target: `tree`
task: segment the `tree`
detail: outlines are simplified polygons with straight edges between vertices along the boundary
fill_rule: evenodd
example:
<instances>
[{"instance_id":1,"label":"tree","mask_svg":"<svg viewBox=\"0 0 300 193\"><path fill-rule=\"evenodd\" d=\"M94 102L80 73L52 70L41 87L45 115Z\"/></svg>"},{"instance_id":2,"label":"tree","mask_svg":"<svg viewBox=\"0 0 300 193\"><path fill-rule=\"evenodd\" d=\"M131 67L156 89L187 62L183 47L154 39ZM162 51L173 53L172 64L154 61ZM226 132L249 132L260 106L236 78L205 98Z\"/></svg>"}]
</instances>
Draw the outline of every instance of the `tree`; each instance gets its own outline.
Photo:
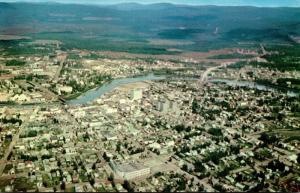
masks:
<instances>
[{"instance_id":1,"label":"tree","mask_svg":"<svg viewBox=\"0 0 300 193\"><path fill-rule=\"evenodd\" d=\"M184 178L185 177L181 177L181 179L180 177L177 183L178 185L178 190L181 191L185 190L186 188L186 182Z\"/></svg>"},{"instance_id":2,"label":"tree","mask_svg":"<svg viewBox=\"0 0 300 193\"><path fill-rule=\"evenodd\" d=\"M177 125L173 128L178 132L183 132L185 130L185 126L181 124L182 125Z\"/></svg>"},{"instance_id":3,"label":"tree","mask_svg":"<svg viewBox=\"0 0 300 193\"><path fill-rule=\"evenodd\" d=\"M223 136L222 130L219 128L210 128L208 131L208 133L212 134L210 135L219 136Z\"/></svg>"},{"instance_id":4,"label":"tree","mask_svg":"<svg viewBox=\"0 0 300 193\"><path fill-rule=\"evenodd\" d=\"M237 182L242 182L243 178L243 176L242 175L238 173L235 179Z\"/></svg>"},{"instance_id":5,"label":"tree","mask_svg":"<svg viewBox=\"0 0 300 193\"><path fill-rule=\"evenodd\" d=\"M95 179L94 178L90 178L90 181L89 181L92 186L94 186L95 182Z\"/></svg>"},{"instance_id":6,"label":"tree","mask_svg":"<svg viewBox=\"0 0 300 193\"><path fill-rule=\"evenodd\" d=\"M6 62L6 66L24 66L26 63L27 62L16 60L10 60Z\"/></svg>"},{"instance_id":7,"label":"tree","mask_svg":"<svg viewBox=\"0 0 300 193\"><path fill-rule=\"evenodd\" d=\"M123 185L124 189L125 189L129 192L134 192L134 190L129 181L127 180L125 180Z\"/></svg>"},{"instance_id":8,"label":"tree","mask_svg":"<svg viewBox=\"0 0 300 193\"><path fill-rule=\"evenodd\" d=\"M182 171L183 170L187 172L188 171L188 167L185 163L182 167Z\"/></svg>"},{"instance_id":9,"label":"tree","mask_svg":"<svg viewBox=\"0 0 300 193\"><path fill-rule=\"evenodd\" d=\"M196 172L205 172L206 169L203 165L201 161L197 160L194 164L195 169L193 170Z\"/></svg>"},{"instance_id":10,"label":"tree","mask_svg":"<svg viewBox=\"0 0 300 193\"><path fill-rule=\"evenodd\" d=\"M221 158L227 155L227 152L226 151L222 151L218 150L218 151L211 152L206 155L205 160L206 161L211 161L215 164L219 164L220 158Z\"/></svg>"},{"instance_id":11,"label":"tree","mask_svg":"<svg viewBox=\"0 0 300 193\"><path fill-rule=\"evenodd\" d=\"M112 182L113 180L114 182L114 174L112 173L108 176L108 180Z\"/></svg>"},{"instance_id":12,"label":"tree","mask_svg":"<svg viewBox=\"0 0 300 193\"><path fill-rule=\"evenodd\" d=\"M274 161L269 162L267 166L267 168L269 168L274 171L278 170L277 169L282 172L285 170L285 164L277 160L272 160Z\"/></svg>"},{"instance_id":13,"label":"tree","mask_svg":"<svg viewBox=\"0 0 300 193\"><path fill-rule=\"evenodd\" d=\"M60 186L61 190L65 190L66 186L65 182L63 181Z\"/></svg>"},{"instance_id":14,"label":"tree","mask_svg":"<svg viewBox=\"0 0 300 193\"><path fill-rule=\"evenodd\" d=\"M214 188L219 191L221 192L225 192L225 190L222 185L217 183L218 184L213 185L213 189Z\"/></svg>"},{"instance_id":15,"label":"tree","mask_svg":"<svg viewBox=\"0 0 300 193\"><path fill-rule=\"evenodd\" d=\"M107 155L105 151L103 154L103 159L107 161L108 163L110 160L110 159Z\"/></svg>"},{"instance_id":16,"label":"tree","mask_svg":"<svg viewBox=\"0 0 300 193\"><path fill-rule=\"evenodd\" d=\"M47 159L49 159L53 156L46 154L42 155L41 158L42 160Z\"/></svg>"},{"instance_id":17,"label":"tree","mask_svg":"<svg viewBox=\"0 0 300 193\"><path fill-rule=\"evenodd\" d=\"M116 147L116 151L119 152L120 152L121 148L121 144L122 143L118 142Z\"/></svg>"},{"instance_id":18,"label":"tree","mask_svg":"<svg viewBox=\"0 0 300 193\"><path fill-rule=\"evenodd\" d=\"M170 184L167 184L164 188L162 192L171 192L172 188Z\"/></svg>"},{"instance_id":19,"label":"tree","mask_svg":"<svg viewBox=\"0 0 300 193\"><path fill-rule=\"evenodd\" d=\"M240 150L240 149L239 145L231 145L230 148L230 152L234 154L239 154Z\"/></svg>"},{"instance_id":20,"label":"tree","mask_svg":"<svg viewBox=\"0 0 300 193\"><path fill-rule=\"evenodd\" d=\"M94 163L92 167L93 170L97 169L96 168L96 163Z\"/></svg>"},{"instance_id":21,"label":"tree","mask_svg":"<svg viewBox=\"0 0 300 193\"><path fill-rule=\"evenodd\" d=\"M218 177L223 177L224 179L226 175L227 177L228 173L229 175L230 169L229 167L225 167L220 171L218 173Z\"/></svg>"},{"instance_id":22,"label":"tree","mask_svg":"<svg viewBox=\"0 0 300 193\"><path fill-rule=\"evenodd\" d=\"M35 130L31 130L30 132L29 130L28 137L36 137L37 135L37 131Z\"/></svg>"},{"instance_id":23,"label":"tree","mask_svg":"<svg viewBox=\"0 0 300 193\"><path fill-rule=\"evenodd\" d=\"M197 113L200 107L200 106L196 100L194 99L192 103L192 113L195 113L193 114Z\"/></svg>"},{"instance_id":24,"label":"tree","mask_svg":"<svg viewBox=\"0 0 300 193\"><path fill-rule=\"evenodd\" d=\"M266 144L272 144L277 143L279 139L278 138L276 135L272 134L268 134L265 132L263 133L262 133L259 139L265 143Z\"/></svg>"}]
</instances>

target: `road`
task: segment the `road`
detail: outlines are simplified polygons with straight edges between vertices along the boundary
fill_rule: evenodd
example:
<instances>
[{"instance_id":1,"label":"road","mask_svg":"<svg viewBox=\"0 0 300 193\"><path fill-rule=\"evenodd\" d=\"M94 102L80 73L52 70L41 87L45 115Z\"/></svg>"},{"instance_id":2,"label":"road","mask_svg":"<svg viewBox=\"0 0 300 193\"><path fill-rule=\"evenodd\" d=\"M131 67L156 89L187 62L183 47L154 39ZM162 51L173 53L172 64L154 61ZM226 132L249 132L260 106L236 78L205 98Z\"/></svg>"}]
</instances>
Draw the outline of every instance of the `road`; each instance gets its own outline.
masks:
<instances>
[{"instance_id":1,"label":"road","mask_svg":"<svg viewBox=\"0 0 300 193\"><path fill-rule=\"evenodd\" d=\"M41 103L25 104L0 104L0 108L5 107L13 108L18 109L32 109L38 107L46 107L44 108L50 107L48 108L53 107L58 107L62 105L60 102L54 102L50 103Z\"/></svg>"},{"instance_id":2,"label":"road","mask_svg":"<svg viewBox=\"0 0 300 193\"><path fill-rule=\"evenodd\" d=\"M53 81L56 82L57 82L59 77L61 73L61 69L62 70L64 65L64 61L61 61L59 66L54 77L53 76Z\"/></svg>"},{"instance_id":3,"label":"road","mask_svg":"<svg viewBox=\"0 0 300 193\"><path fill-rule=\"evenodd\" d=\"M262 52L263 55L266 55L267 53L263 45L261 43L260 45Z\"/></svg>"},{"instance_id":4,"label":"road","mask_svg":"<svg viewBox=\"0 0 300 193\"><path fill-rule=\"evenodd\" d=\"M176 159L171 159L173 160L169 161L169 158L172 157L172 154L167 154L157 155L152 152L150 152L151 156L151 158L147 161L144 160L144 164L151 168L151 174L154 174L158 172L169 172L173 171L186 176L191 179L193 178L194 180L193 184L199 184L203 185L206 190L209 191L214 191L214 190L208 182L208 178L205 178L200 180L198 177L191 174L187 172L182 170L178 165L177 161L174 160ZM151 162L152 161L148 162L149 160L155 160L155 165L151 164Z\"/></svg>"},{"instance_id":5,"label":"road","mask_svg":"<svg viewBox=\"0 0 300 193\"><path fill-rule=\"evenodd\" d=\"M0 173L0 177L3 173L3 171L5 167L7 162L6 162L9 156L12 151L12 150L19 138L19 136L22 131L23 126L22 128L21 126L18 132L18 133L15 134L7 150L6 150L4 155L2 159L1 158Z\"/></svg>"},{"instance_id":6,"label":"road","mask_svg":"<svg viewBox=\"0 0 300 193\"><path fill-rule=\"evenodd\" d=\"M221 64L221 65L213 67L207 68L206 70L202 75L200 80L201 82L205 82L206 81L208 76L211 72L216 70L220 68L227 67L227 66L232 64L236 62L225 62Z\"/></svg>"},{"instance_id":7,"label":"road","mask_svg":"<svg viewBox=\"0 0 300 193\"><path fill-rule=\"evenodd\" d=\"M14 135L12 140L9 146L5 152L3 158L1 159L0 170L0 176L2 176L3 172L3 171L5 168L9 156L17 142L18 142L20 134L21 134L24 128L26 128L27 124L25 122L20 128L18 132ZM25 117L25 120L28 120L31 114L28 114L26 119Z\"/></svg>"},{"instance_id":8,"label":"road","mask_svg":"<svg viewBox=\"0 0 300 193\"><path fill-rule=\"evenodd\" d=\"M216 70L220 68L226 67L230 65L234 64L238 62L249 62L257 60L254 58L250 58L252 59L241 59L237 61L229 61L221 63L221 65L216 66L208 68L205 70L200 79L200 82L205 82L207 80L208 76L211 72ZM265 52L266 52L263 48L263 46L261 45L264 53Z\"/></svg>"},{"instance_id":9,"label":"road","mask_svg":"<svg viewBox=\"0 0 300 193\"><path fill-rule=\"evenodd\" d=\"M34 82L30 82L30 84L40 91L41 91L45 98L49 100L58 100L59 98L60 97L48 89L39 84Z\"/></svg>"},{"instance_id":10,"label":"road","mask_svg":"<svg viewBox=\"0 0 300 193\"><path fill-rule=\"evenodd\" d=\"M3 157L0 161L0 176L2 176L4 170L6 165L8 162L8 158L14 147L18 141L20 135L24 129L25 128L26 128L28 124L26 122L21 125L19 131L14 135L12 140L9 146L5 152ZM67 112L65 108L62 109L66 112L65 113L69 116L69 119L73 121L73 122L78 124L77 120ZM28 114L26 118L23 119L27 121L32 114ZM26 106L31 108L33 107L37 107L37 105L32 105L34 106ZM57 104L51 104L54 105L62 105L59 103L55 103ZM44 104L47 105L49 106L49 104ZM27 107L25 106L23 105L23 107Z\"/></svg>"}]
</instances>

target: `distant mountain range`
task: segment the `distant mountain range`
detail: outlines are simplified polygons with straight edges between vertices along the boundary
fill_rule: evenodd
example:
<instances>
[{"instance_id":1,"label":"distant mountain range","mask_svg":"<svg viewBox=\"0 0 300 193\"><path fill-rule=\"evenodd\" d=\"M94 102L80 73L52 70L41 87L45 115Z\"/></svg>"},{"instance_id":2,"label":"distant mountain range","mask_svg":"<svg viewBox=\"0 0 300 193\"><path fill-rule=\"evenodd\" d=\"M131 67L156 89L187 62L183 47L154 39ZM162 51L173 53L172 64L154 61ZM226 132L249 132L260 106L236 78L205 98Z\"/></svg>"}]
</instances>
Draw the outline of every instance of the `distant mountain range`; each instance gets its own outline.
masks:
<instances>
[{"instance_id":1,"label":"distant mountain range","mask_svg":"<svg viewBox=\"0 0 300 193\"><path fill-rule=\"evenodd\" d=\"M72 47L94 49L99 48L109 50L118 50L121 44L129 47L128 49L142 48L146 50L157 49L165 49L174 48L182 50L199 50L248 44L249 45L261 43L291 44L295 42L290 37L296 37L300 36L300 8L262 8L246 6L242 7L214 6L199 6L179 5L164 3L152 4L148 5L133 3L127 3L112 5L89 5L67 4L51 3L0 3L0 34L17 35L23 35L37 39L55 39L64 41L69 48Z\"/></svg>"},{"instance_id":2,"label":"distant mountain range","mask_svg":"<svg viewBox=\"0 0 300 193\"><path fill-rule=\"evenodd\" d=\"M249 6L270 7L299 7L300 5L300 0L108 0L110 1L102 0L3 0L3 2L14 2L18 1L18 2L22 1L31 2L52 2L69 3L90 4L108 4L129 3L144 3L148 4L157 3L169 3L180 4L201 5L209 5L230 6Z\"/></svg>"}]
</instances>

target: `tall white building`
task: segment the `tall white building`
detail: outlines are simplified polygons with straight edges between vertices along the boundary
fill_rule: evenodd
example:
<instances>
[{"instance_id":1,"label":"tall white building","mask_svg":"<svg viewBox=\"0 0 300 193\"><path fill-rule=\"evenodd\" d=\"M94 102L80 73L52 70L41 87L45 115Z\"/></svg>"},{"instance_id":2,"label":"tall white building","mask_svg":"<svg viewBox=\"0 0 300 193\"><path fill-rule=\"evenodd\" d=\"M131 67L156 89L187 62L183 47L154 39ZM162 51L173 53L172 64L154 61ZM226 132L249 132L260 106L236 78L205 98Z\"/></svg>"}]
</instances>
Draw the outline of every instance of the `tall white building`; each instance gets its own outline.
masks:
<instances>
[{"instance_id":1,"label":"tall white building","mask_svg":"<svg viewBox=\"0 0 300 193\"><path fill-rule=\"evenodd\" d=\"M141 89L134 89L130 91L130 99L133 100L137 100L142 99L143 95L143 90Z\"/></svg>"},{"instance_id":2,"label":"tall white building","mask_svg":"<svg viewBox=\"0 0 300 193\"><path fill-rule=\"evenodd\" d=\"M174 102L167 99L163 100L159 100L157 104L157 110L161 112L167 112L172 111L176 112L178 110L177 107L177 103Z\"/></svg>"}]
</instances>

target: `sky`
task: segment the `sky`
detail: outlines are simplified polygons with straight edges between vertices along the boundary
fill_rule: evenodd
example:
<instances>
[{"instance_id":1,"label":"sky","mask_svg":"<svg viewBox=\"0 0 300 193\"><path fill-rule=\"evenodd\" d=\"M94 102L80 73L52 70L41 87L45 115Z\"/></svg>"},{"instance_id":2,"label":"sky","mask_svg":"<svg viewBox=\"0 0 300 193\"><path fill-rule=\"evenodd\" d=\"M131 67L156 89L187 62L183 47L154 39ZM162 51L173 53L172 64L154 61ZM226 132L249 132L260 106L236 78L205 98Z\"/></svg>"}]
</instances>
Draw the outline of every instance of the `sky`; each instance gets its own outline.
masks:
<instances>
[{"instance_id":1,"label":"sky","mask_svg":"<svg viewBox=\"0 0 300 193\"><path fill-rule=\"evenodd\" d=\"M13 2L17 1L36 2L47 2L51 1L62 3L70 3L91 4L111 4L122 3L133 2L146 4L155 3L169 3L180 4L201 5L214 5L235 6L246 6L244 5L263 7L300 7L300 0L0 0L0 2Z\"/></svg>"}]
</instances>

